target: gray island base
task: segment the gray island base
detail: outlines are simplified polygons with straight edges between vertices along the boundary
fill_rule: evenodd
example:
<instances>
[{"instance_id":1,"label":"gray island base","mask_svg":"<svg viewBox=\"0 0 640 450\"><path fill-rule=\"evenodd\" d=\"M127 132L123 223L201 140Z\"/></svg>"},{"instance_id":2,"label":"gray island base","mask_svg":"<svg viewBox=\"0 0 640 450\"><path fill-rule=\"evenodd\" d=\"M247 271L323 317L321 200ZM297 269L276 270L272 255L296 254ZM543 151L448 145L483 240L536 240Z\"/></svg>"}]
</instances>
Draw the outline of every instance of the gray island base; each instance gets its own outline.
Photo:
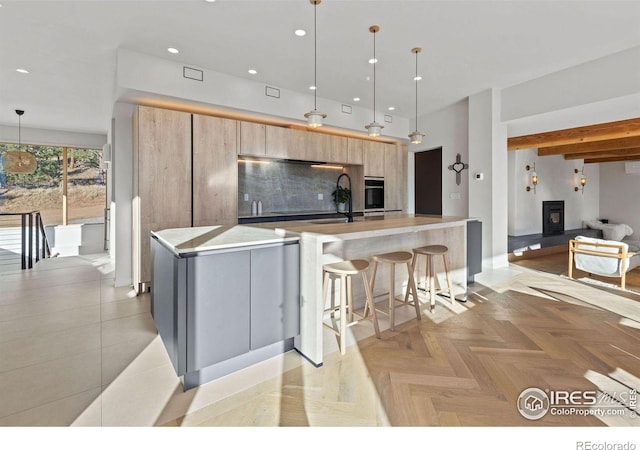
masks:
<instances>
[{"instance_id":1,"label":"gray island base","mask_svg":"<svg viewBox=\"0 0 640 450\"><path fill-rule=\"evenodd\" d=\"M221 226L163 230L151 233L152 271L152 313L155 323L177 375L183 377L183 389L187 390L274 356L293 349L294 339L299 333L299 246L297 237L286 237L274 231L240 226L228 227Z\"/></svg>"}]
</instances>

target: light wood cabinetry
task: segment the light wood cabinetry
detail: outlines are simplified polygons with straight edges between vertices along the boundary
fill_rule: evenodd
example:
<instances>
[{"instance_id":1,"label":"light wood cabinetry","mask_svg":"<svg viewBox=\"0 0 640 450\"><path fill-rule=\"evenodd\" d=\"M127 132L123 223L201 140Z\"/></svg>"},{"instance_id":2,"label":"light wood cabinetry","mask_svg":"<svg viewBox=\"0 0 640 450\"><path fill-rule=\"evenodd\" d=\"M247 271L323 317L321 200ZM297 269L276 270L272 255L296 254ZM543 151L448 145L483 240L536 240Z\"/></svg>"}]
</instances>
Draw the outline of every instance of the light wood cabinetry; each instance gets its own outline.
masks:
<instances>
[{"instance_id":1,"label":"light wood cabinetry","mask_svg":"<svg viewBox=\"0 0 640 450\"><path fill-rule=\"evenodd\" d=\"M385 175L385 210L406 210L407 186L407 147L402 145L387 145L384 153Z\"/></svg>"},{"instance_id":2,"label":"light wood cabinetry","mask_svg":"<svg viewBox=\"0 0 640 450\"><path fill-rule=\"evenodd\" d=\"M266 125L258 123L239 121L239 134L240 134L238 150L238 154L256 156L266 156Z\"/></svg>"},{"instance_id":3,"label":"light wood cabinetry","mask_svg":"<svg viewBox=\"0 0 640 450\"><path fill-rule=\"evenodd\" d=\"M266 156L273 158L281 158L307 160L314 160L310 157L314 156L309 149L309 140L308 133L304 131L275 126L266 126Z\"/></svg>"},{"instance_id":4,"label":"light wood cabinetry","mask_svg":"<svg viewBox=\"0 0 640 450\"><path fill-rule=\"evenodd\" d=\"M238 122L234 120L202 115L193 115L193 226L228 225L237 223L237 215L238 175L236 150L237 146L237 140L236 131Z\"/></svg>"},{"instance_id":5,"label":"light wood cabinetry","mask_svg":"<svg viewBox=\"0 0 640 450\"><path fill-rule=\"evenodd\" d=\"M361 139L351 138L347 138L347 164L362 165L364 162L363 153L364 143L365 141Z\"/></svg>"},{"instance_id":6,"label":"light wood cabinetry","mask_svg":"<svg viewBox=\"0 0 640 450\"><path fill-rule=\"evenodd\" d=\"M139 106L134 116L133 133L134 137L133 148L133 218L132 242L133 266L133 282L136 290L140 290L143 283L150 283L150 231L191 226L192 216L191 188L192 184L191 169L191 113Z\"/></svg>"},{"instance_id":7,"label":"light wood cabinetry","mask_svg":"<svg viewBox=\"0 0 640 450\"><path fill-rule=\"evenodd\" d=\"M363 145L364 175L366 176L385 177L385 152L387 145L383 143L374 141L364 140Z\"/></svg>"}]
</instances>

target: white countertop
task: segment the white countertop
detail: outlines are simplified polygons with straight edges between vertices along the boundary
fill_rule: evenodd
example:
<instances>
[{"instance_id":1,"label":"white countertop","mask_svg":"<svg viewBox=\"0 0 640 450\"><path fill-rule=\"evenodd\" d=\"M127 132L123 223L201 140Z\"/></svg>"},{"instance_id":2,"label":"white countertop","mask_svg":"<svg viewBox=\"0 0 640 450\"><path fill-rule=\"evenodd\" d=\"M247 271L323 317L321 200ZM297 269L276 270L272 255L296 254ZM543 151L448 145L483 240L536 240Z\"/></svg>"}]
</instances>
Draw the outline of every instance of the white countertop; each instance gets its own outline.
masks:
<instances>
[{"instance_id":1,"label":"white countertop","mask_svg":"<svg viewBox=\"0 0 640 450\"><path fill-rule=\"evenodd\" d=\"M156 231L151 231L151 235L157 237L160 242L177 254L181 255L239 247L299 241L298 236L290 235L282 230L278 230L241 225L233 225L231 226L215 226L168 229Z\"/></svg>"},{"instance_id":2,"label":"white countertop","mask_svg":"<svg viewBox=\"0 0 640 450\"><path fill-rule=\"evenodd\" d=\"M414 215L396 215L386 217L382 220L357 220L351 223L342 222L338 223L314 223L302 221L277 222L252 224L253 227L268 228L277 231L313 237L320 241L326 242L338 240L348 240L381 236L385 236L420 231L466 225L467 220L476 220L464 217Z\"/></svg>"}]
</instances>

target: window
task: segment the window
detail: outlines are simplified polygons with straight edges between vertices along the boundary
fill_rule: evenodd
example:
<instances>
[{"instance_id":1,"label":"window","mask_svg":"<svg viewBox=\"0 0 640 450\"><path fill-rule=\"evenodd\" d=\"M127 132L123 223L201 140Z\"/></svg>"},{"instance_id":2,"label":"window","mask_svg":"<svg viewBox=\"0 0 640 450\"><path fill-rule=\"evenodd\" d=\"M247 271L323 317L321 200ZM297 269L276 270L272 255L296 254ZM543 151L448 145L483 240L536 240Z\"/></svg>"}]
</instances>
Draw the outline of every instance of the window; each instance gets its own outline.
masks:
<instances>
[{"instance_id":1,"label":"window","mask_svg":"<svg viewBox=\"0 0 640 450\"><path fill-rule=\"evenodd\" d=\"M104 209L106 205L106 171L102 169L102 150L30 145L4 144L0 143L0 213L17 213L33 211L40 211L45 225L55 225L77 223L100 223L104 221ZM34 173L28 174L6 173L3 158L7 151L26 150L36 157L37 167Z\"/></svg>"}]
</instances>

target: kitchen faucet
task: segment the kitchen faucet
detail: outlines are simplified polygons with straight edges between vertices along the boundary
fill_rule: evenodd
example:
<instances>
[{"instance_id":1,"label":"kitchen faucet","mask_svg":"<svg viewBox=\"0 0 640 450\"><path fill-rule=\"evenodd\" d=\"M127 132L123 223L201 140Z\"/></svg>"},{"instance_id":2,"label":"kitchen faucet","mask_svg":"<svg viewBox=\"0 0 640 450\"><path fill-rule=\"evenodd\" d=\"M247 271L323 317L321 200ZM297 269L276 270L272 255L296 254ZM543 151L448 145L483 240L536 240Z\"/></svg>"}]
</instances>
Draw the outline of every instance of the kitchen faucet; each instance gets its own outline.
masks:
<instances>
[{"instance_id":1,"label":"kitchen faucet","mask_svg":"<svg viewBox=\"0 0 640 450\"><path fill-rule=\"evenodd\" d=\"M349 191L348 212L346 213L338 211L338 213L345 215L348 219L348 222L353 222L353 213L352 196L351 191L352 193L352 187L351 180L350 176L346 173L342 173L338 178L336 184L337 190L340 186L340 181L342 177L346 176L349 185L348 187Z\"/></svg>"}]
</instances>

